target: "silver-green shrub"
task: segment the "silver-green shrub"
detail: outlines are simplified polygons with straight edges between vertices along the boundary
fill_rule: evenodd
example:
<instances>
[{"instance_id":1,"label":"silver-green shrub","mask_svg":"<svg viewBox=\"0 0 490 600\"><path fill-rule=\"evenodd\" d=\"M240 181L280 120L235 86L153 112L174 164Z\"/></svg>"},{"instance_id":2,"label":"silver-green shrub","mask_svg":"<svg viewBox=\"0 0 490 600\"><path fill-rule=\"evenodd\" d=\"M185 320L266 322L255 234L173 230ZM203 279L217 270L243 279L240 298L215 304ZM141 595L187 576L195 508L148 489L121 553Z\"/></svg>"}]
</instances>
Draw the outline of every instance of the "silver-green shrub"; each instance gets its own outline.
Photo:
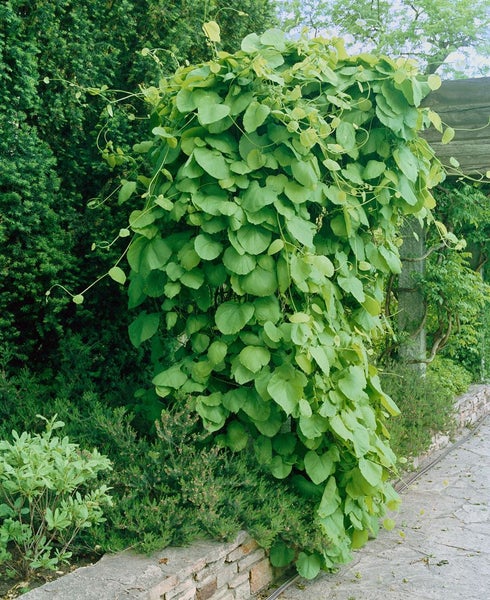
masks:
<instances>
[{"instance_id":1,"label":"silver-green shrub","mask_svg":"<svg viewBox=\"0 0 490 600\"><path fill-rule=\"evenodd\" d=\"M52 433L65 425L55 417L46 422L45 432L38 434L12 432L13 441L0 440L0 564L7 562L18 572L26 573L39 568L55 569L59 563L68 561L72 554L70 548L76 536L84 529L104 521L103 507L111 505L108 486L96 484L98 473L111 468L110 460L95 450L88 452L81 450L77 444L71 443L67 437L58 437Z\"/></svg>"}]
</instances>

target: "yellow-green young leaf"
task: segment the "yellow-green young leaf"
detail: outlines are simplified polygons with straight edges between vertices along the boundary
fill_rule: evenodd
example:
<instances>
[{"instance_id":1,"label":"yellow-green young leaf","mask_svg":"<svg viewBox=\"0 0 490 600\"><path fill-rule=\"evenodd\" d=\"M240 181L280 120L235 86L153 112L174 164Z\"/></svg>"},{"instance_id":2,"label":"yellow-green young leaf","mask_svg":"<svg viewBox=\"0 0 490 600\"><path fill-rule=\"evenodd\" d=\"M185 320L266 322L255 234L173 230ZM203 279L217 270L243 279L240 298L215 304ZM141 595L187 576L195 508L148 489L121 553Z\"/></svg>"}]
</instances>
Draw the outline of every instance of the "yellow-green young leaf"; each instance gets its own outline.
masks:
<instances>
[{"instance_id":1,"label":"yellow-green young leaf","mask_svg":"<svg viewBox=\"0 0 490 600\"><path fill-rule=\"evenodd\" d=\"M278 238L271 243L267 251L269 255L271 255L275 254L284 248L284 242L282 239Z\"/></svg>"},{"instance_id":2,"label":"yellow-green young leaf","mask_svg":"<svg viewBox=\"0 0 490 600\"><path fill-rule=\"evenodd\" d=\"M369 533L367 529L363 530L359 530L355 529L352 535L352 549L358 549L364 546L368 542Z\"/></svg>"},{"instance_id":3,"label":"yellow-green young leaf","mask_svg":"<svg viewBox=\"0 0 490 600\"><path fill-rule=\"evenodd\" d=\"M452 167L458 168L460 165L459 161L454 157L452 155L449 160L450 163Z\"/></svg>"},{"instance_id":4,"label":"yellow-green young leaf","mask_svg":"<svg viewBox=\"0 0 490 600\"><path fill-rule=\"evenodd\" d=\"M373 316L375 316L379 315L381 310L381 306L379 302L375 299L367 295L366 294L364 302L362 304L366 311Z\"/></svg>"},{"instance_id":5,"label":"yellow-green young leaf","mask_svg":"<svg viewBox=\"0 0 490 600\"><path fill-rule=\"evenodd\" d=\"M120 229L118 236L122 238L130 236L131 234L130 230L126 228L125 228Z\"/></svg>"},{"instance_id":6,"label":"yellow-green young leaf","mask_svg":"<svg viewBox=\"0 0 490 600\"><path fill-rule=\"evenodd\" d=\"M446 128L443 134L441 141L442 144L446 144L450 142L454 138L455 134L455 130L451 127L446 127Z\"/></svg>"},{"instance_id":7,"label":"yellow-green young leaf","mask_svg":"<svg viewBox=\"0 0 490 600\"><path fill-rule=\"evenodd\" d=\"M387 518L383 520L383 527L388 531L390 531L394 529L395 525L396 525L394 520L390 518Z\"/></svg>"},{"instance_id":8,"label":"yellow-green young leaf","mask_svg":"<svg viewBox=\"0 0 490 600\"><path fill-rule=\"evenodd\" d=\"M326 159L322 161L323 164L328 170L333 171L337 171L341 169L341 167L339 163L331 159Z\"/></svg>"},{"instance_id":9,"label":"yellow-green young leaf","mask_svg":"<svg viewBox=\"0 0 490 600\"><path fill-rule=\"evenodd\" d=\"M82 304L84 300L84 296L80 294L79 294L72 297L72 301L76 304Z\"/></svg>"},{"instance_id":10,"label":"yellow-green young leaf","mask_svg":"<svg viewBox=\"0 0 490 600\"><path fill-rule=\"evenodd\" d=\"M438 131L442 133L442 122L441 118L438 113L435 112L429 109L428 114L429 118L432 124L435 128Z\"/></svg>"},{"instance_id":11,"label":"yellow-green young leaf","mask_svg":"<svg viewBox=\"0 0 490 600\"><path fill-rule=\"evenodd\" d=\"M220 32L220 28L218 24L214 21L210 21L203 24L202 27L203 31L206 36L211 42L218 43L221 41Z\"/></svg>"},{"instance_id":12,"label":"yellow-green young leaf","mask_svg":"<svg viewBox=\"0 0 490 600\"><path fill-rule=\"evenodd\" d=\"M114 266L108 272L108 274L113 280L122 285L126 282L126 276L124 272L120 267Z\"/></svg>"},{"instance_id":13,"label":"yellow-green young leaf","mask_svg":"<svg viewBox=\"0 0 490 600\"><path fill-rule=\"evenodd\" d=\"M433 74L429 75L429 76L427 81L429 86L432 91L437 90L441 85L441 78L437 75Z\"/></svg>"}]
</instances>

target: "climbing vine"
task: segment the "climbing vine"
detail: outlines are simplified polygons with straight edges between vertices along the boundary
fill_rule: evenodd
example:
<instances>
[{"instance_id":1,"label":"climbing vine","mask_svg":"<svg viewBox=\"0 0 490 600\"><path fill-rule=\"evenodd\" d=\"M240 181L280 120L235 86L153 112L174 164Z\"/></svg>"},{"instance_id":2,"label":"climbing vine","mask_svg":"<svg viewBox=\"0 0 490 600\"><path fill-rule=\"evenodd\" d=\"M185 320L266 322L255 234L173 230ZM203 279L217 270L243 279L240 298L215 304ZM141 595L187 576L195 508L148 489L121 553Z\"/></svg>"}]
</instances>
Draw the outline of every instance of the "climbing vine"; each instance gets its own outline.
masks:
<instances>
[{"instance_id":1,"label":"climbing vine","mask_svg":"<svg viewBox=\"0 0 490 600\"><path fill-rule=\"evenodd\" d=\"M384 277L400 271L396 232L401 215L412 214L428 219L435 203L429 189L443 179L443 171L418 131L431 124L444 130L436 114L419 106L424 96L441 83L436 76L421 77L412 62L368 55L347 56L340 39L287 41L281 31L270 30L261 35L249 34L236 54L217 51L213 61L181 68L157 87L142 88L149 112L149 136L134 147L147 169L122 183L119 193L120 204L140 193L145 205L130 214L129 226L134 235L127 254L129 265L129 307L138 313L128 332L136 347L166 332L176 340L175 362L168 368L156 367L153 383L160 398L190 397L206 429L215 435L217 442L236 451L251 449L259 462L277 478L286 479L317 506L317 524L330 542L321 553L311 554L278 542L270 554L278 565L295 559L299 572L308 578L349 559L351 551L377 532L380 517L399 502L389 482L395 468L395 457L389 446L385 419L398 413L395 403L382 391L376 368L370 362L370 338L381 327ZM126 277L119 266L112 275L122 283ZM158 344L152 344L155 362L158 366Z\"/></svg>"}]
</instances>

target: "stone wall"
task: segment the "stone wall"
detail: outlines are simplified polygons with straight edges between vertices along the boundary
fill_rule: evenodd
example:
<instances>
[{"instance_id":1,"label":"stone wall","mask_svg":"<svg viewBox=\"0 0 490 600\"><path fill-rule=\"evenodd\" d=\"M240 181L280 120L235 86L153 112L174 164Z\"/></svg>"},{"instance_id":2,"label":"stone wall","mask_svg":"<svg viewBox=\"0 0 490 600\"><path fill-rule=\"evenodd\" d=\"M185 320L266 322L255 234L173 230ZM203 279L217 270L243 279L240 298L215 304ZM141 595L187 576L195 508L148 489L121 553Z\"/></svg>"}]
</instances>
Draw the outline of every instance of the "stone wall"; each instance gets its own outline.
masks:
<instances>
[{"instance_id":1,"label":"stone wall","mask_svg":"<svg viewBox=\"0 0 490 600\"><path fill-rule=\"evenodd\" d=\"M461 435L466 427L470 427L476 423L482 417L490 413L490 385L480 384L482 385L471 385L467 392L458 398L455 403L455 412L456 434ZM415 458L411 462L411 467L416 468L420 466L437 452L448 446L451 442L451 436L443 431L433 436L431 445L428 451L424 454Z\"/></svg>"},{"instance_id":2,"label":"stone wall","mask_svg":"<svg viewBox=\"0 0 490 600\"><path fill-rule=\"evenodd\" d=\"M208 541L195 542L189 547L169 548L148 557L128 551L114 555L106 555L96 564L78 569L72 573L33 590L21 597L26 600L48 599L53 600L215 600L244 600L249 599L268 586L279 575L278 570L272 568L264 550L245 532L240 532L233 542L223 543Z\"/></svg>"}]
</instances>

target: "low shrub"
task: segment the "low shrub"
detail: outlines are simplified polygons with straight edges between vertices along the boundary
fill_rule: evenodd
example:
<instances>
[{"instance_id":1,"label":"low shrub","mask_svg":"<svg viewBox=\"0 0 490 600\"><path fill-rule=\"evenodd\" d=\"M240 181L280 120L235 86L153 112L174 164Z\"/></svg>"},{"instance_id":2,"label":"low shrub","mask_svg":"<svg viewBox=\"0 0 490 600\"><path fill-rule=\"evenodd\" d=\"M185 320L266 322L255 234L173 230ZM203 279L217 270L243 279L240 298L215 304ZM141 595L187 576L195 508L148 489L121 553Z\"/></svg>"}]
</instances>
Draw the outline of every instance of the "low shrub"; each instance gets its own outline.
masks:
<instances>
[{"instance_id":1,"label":"low shrub","mask_svg":"<svg viewBox=\"0 0 490 600\"><path fill-rule=\"evenodd\" d=\"M99 472L110 469L110 461L96 450L89 452L83 451L66 437L61 438L52 434L55 430L63 427L64 423L54 418L46 422L45 432L38 434L12 432L13 441L0 440L0 563L7 563L10 570L18 575L25 575L36 569L42 568L54 570L61 562L68 562L72 555L70 548L74 540L81 530L103 522L103 508L111 504L107 485L94 485Z\"/></svg>"},{"instance_id":2,"label":"low shrub","mask_svg":"<svg viewBox=\"0 0 490 600\"><path fill-rule=\"evenodd\" d=\"M421 376L410 366L395 364L386 367L382 376L383 389L388 393L402 411L397 418L391 420L388 426L391 437L390 443L397 457L414 457L423 453L429 448L434 434L438 432L454 432L454 401L456 396L466 391L472 380L471 374L459 365L447 359L437 357L434 362L429 365L425 376Z\"/></svg>"},{"instance_id":3,"label":"low shrub","mask_svg":"<svg viewBox=\"0 0 490 600\"><path fill-rule=\"evenodd\" d=\"M246 529L265 548L286 546L319 551L328 541L318 532L313 508L306 503L293 487L288 487L260 469L252 451L235 453L212 443L210 436L202 431L198 417L187 403L163 412L157 423L157 435L149 440L139 436L130 424L130 416L119 408L110 415L101 411L93 420L99 442L114 461L114 468L109 477L115 504L107 510L107 524L94 530L92 543L107 551L119 550L130 546L145 553L169 545L184 545L199 537L210 537L220 540L230 540L241 529Z\"/></svg>"}]
</instances>

